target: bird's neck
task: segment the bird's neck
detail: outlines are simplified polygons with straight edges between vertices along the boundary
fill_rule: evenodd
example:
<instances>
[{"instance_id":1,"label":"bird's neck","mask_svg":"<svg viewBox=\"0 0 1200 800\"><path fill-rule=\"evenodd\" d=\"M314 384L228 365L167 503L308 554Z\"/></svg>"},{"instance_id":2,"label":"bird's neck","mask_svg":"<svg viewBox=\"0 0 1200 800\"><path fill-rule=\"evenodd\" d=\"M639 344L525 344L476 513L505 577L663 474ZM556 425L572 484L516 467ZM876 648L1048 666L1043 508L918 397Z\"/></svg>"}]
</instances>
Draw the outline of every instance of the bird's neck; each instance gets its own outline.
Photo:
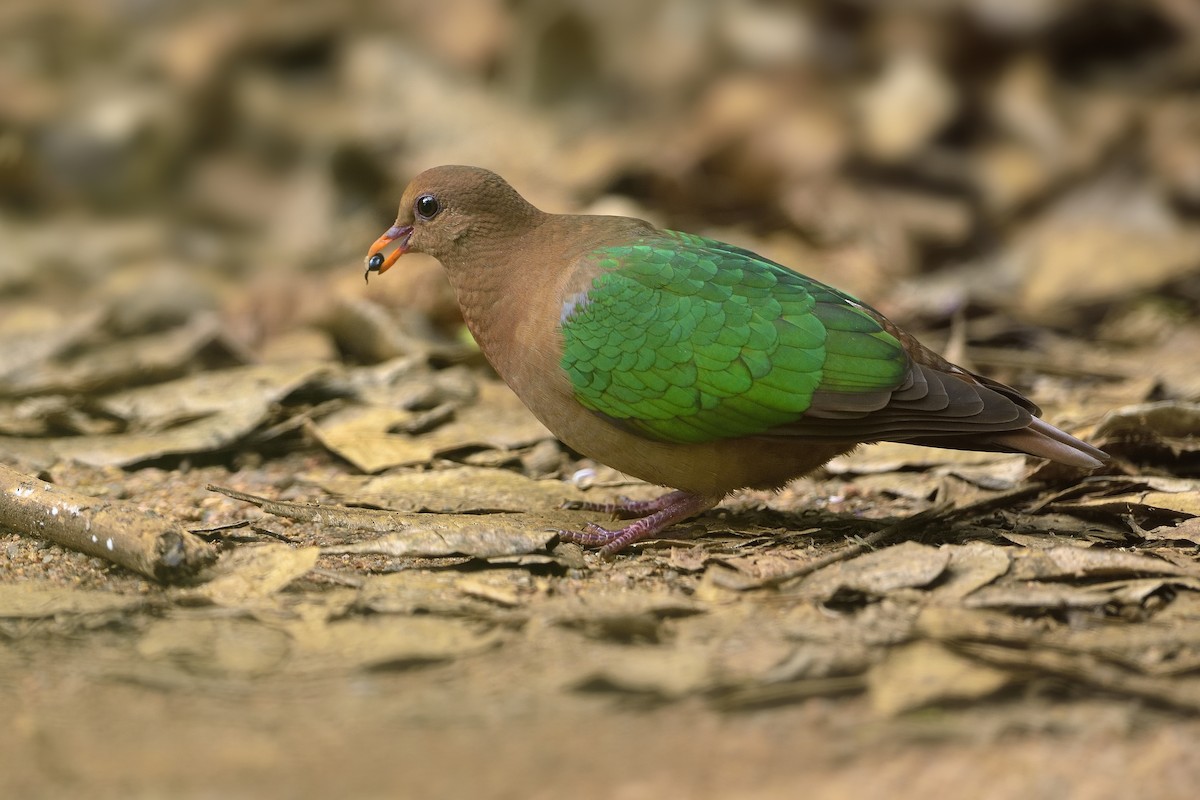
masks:
<instances>
[{"instance_id":1,"label":"bird's neck","mask_svg":"<svg viewBox=\"0 0 1200 800\"><path fill-rule=\"evenodd\" d=\"M542 306L548 297L546 284L550 278L540 258L532 257L523 244L527 231L512 235L498 235L473 243L468 251L447 257L443 261L467 326L485 356L501 376L510 383L521 373L532 349L539 346L547 332L535 324L543 318Z\"/></svg>"},{"instance_id":2,"label":"bird's neck","mask_svg":"<svg viewBox=\"0 0 1200 800\"><path fill-rule=\"evenodd\" d=\"M584 262L583 255L612 242L615 235L626 237L654 230L642 221L609 217L543 215L529 227L474 244L467 253L451 255L444 262L467 325L483 353L504 380L520 392L519 386L532 369L556 369L561 355L560 316L564 299L590 286L595 271Z\"/></svg>"}]
</instances>

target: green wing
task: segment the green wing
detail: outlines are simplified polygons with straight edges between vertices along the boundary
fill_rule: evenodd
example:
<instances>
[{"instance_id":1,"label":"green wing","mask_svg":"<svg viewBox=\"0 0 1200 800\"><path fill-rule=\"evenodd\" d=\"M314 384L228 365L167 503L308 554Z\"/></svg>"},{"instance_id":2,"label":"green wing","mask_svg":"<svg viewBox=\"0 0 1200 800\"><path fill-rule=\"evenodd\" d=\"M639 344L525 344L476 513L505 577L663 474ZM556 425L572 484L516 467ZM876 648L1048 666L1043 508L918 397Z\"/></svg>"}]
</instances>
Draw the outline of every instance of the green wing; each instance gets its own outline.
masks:
<instances>
[{"instance_id":1,"label":"green wing","mask_svg":"<svg viewBox=\"0 0 1200 800\"><path fill-rule=\"evenodd\" d=\"M660 238L593 252L601 272L586 291L566 300L562 316L564 352L561 363L581 404L652 437L675 442L696 442L758 434L797 422L807 413L834 417L880 407L907 378L911 363L900 342L885 330L870 313L850 297L745 250L706 238L666 231Z\"/></svg>"}]
</instances>

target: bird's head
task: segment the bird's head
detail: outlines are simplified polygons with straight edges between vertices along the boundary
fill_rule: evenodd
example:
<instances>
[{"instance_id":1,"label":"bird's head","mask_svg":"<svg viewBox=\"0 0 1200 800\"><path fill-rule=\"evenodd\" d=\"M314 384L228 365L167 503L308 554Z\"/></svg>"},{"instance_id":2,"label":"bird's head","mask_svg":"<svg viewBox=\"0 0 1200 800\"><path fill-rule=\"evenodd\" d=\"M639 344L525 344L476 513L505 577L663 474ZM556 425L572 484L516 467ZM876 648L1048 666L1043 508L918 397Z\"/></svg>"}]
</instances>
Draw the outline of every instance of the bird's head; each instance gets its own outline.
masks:
<instances>
[{"instance_id":1,"label":"bird's head","mask_svg":"<svg viewBox=\"0 0 1200 800\"><path fill-rule=\"evenodd\" d=\"M493 238L512 233L523 223L541 214L498 175L482 168L465 166L440 166L422 172L411 181L403 194L395 223L371 245L366 258L366 278L373 272L384 273L405 253L410 251L426 253L446 264L459 252L481 238ZM393 242L396 246L387 255L383 251Z\"/></svg>"}]
</instances>

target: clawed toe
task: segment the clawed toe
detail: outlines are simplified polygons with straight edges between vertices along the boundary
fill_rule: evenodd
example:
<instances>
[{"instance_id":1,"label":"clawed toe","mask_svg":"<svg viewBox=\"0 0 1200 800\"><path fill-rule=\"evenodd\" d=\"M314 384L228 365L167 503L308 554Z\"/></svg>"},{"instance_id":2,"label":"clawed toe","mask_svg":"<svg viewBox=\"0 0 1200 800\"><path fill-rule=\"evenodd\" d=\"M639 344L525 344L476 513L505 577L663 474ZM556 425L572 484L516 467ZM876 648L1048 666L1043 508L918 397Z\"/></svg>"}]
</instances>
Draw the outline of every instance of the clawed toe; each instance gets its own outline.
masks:
<instances>
[{"instance_id":1,"label":"clawed toe","mask_svg":"<svg viewBox=\"0 0 1200 800\"><path fill-rule=\"evenodd\" d=\"M620 535L620 531L612 531L590 522L584 525L582 530L558 530L557 533L562 541L569 542L585 547L593 548L605 546Z\"/></svg>"},{"instance_id":2,"label":"clawed toe","mask_svg":"<svg viewBox=\"0 0 1200 800\"><path fill-rule=\"evenodd\" d=\"M578 544L584 547L598 547L602 555L611 556L633 543L656 535L669 526L713 506L720 500L720 496L709 496L676 491L652 501L634 501L622 496L615 504L569 503L570 508L603 511L626 515L648 514L621 528L611 530L592 522L586 523L581 530L558 530L560 540Z\"/></svg>"},{"instance_id":3,"label":"clawed toe","mask_svg":"<svg viewBox=\"0 0 1200 800\"><path fill-rule=\"evenodd\" d=\"M612 502L601 503L588 501L565 501L560 508L567 510L579 510L609 514L616 518L640 516L644 512L641 507L646 505L645 501L636 501L626 496L619 496Z\"/></svg>"}]
</instances>

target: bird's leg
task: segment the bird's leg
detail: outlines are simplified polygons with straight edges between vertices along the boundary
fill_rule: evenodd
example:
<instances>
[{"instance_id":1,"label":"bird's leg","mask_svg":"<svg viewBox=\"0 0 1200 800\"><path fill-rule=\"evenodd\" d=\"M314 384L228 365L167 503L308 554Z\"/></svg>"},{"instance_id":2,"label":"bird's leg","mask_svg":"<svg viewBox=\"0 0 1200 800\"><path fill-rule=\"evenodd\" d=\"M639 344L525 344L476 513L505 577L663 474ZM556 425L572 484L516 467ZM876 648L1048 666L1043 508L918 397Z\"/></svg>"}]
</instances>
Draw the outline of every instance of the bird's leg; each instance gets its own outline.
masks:
<instances>
[{"instance_id":1,"label":"bird's leg","mask_svg":"<svg viewBox=\"0 0 1200 800\"><path fill-rule=\"evenodd\" d=\"M626 511L649 510L653 512L622 528L610 530L593 523L587 523L582 531L559 531L562 540L588 547L599 547L601 555L610 556L622 550L630 544L653 536L675 523L691 517L717 505L723 496L674 491L654 501L632 501L624 500L617 503L602 505Z\"/></svg>"},{"instance_id":2,"label":"bird's leg","mask_svg":"<svg viewBox=\"0 0 1200 800\"><path fill-rule=\"evenodd\" d=\"M688 496L688 492L678 491L673 491L652 500L634 500L625 496L620 496L611 502L570 501L563 505L564 509L591 511L610 514L618 518L627 518L640 517L659 512Z\"/></svg>"}]
</instances>

